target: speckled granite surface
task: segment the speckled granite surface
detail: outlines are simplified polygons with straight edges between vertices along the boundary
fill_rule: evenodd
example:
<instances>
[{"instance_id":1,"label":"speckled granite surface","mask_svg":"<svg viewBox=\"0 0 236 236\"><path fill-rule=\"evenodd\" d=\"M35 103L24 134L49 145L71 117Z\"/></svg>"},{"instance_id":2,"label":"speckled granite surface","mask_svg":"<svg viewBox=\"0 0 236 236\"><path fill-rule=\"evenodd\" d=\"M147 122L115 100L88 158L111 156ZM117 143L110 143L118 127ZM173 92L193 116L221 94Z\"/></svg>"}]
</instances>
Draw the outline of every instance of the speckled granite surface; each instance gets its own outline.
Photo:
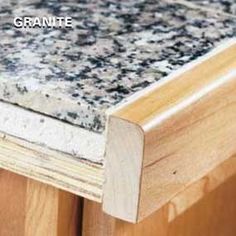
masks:
<instances>
[{"instance_id":1,"label":"speckled granite surface","mask_svg":"<svg viewBox=\"0 0 236 236\"><path fill-rule=\"evenodd\" d=\"M201 56L213 48L222 40L236 35L236 19L208 11L193 9L181 4L162 1L151 1L131 0L125 1L107 0L81 1L71 0L65 1L45 0L33 0L15 1L0 2L0 99L80 126L96 132L103 132L105 125L105 110L117 104L136 92L161 79L175 70ZM53 16L73 16L73 29L17 29L12 26L14 16Z\"/></svg>"},{"instance_id":2,"label":"speckled granite surface","mask_svg":"<svg viewBox=\"0 0 236 236\"><path fill-rule=\"evenodd\" d=\"M236 1L234 0L186 0L190 2L191 2L200 6L203 6L212 10L222 11L222 12L234 15L236 16Z\"/></svg>"}]
</instances>

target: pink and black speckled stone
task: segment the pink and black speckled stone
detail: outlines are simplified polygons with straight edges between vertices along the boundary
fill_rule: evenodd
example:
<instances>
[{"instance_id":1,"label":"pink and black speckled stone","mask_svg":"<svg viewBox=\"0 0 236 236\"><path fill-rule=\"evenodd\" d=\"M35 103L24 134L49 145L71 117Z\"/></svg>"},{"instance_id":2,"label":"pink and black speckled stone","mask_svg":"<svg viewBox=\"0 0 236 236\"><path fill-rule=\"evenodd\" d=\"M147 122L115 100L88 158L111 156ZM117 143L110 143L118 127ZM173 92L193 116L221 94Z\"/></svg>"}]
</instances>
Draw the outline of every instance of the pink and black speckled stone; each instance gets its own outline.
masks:
<instances>
[{"instance_id":1,"label":"pink and black speckled stone","mask_svg":"<svg viewBox=\"0 0 236 236\"><path fill-rule=\"evenodd\" d=\"M215 12L191 8L180 3L172 3L156 0L130 0L126 1L106 0L77 1L73 0L64 1L48 0L27 0L21 1L13 0L0 3L0 99L53 117L99 133L104 131L106 118L105 111L139 91L206 53L212 49L224 39L236 36L236 18ZM71 16L73 20L73 29L36 28L32 29L16 29L12 24L15 16Z\"/></svg>"}]
</instances>

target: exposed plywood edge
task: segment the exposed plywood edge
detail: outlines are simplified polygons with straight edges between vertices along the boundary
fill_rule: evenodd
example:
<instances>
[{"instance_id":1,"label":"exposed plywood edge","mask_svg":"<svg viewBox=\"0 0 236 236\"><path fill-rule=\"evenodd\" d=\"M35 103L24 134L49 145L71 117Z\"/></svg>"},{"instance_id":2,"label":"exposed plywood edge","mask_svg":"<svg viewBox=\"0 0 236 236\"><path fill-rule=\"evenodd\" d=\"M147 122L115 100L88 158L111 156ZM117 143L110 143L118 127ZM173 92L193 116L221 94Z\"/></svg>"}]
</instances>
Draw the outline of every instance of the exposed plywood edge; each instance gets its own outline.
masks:
<instances>
[{"instance_id":1,"label":"exposed plywood edge","mask_svg":"<svg viewBox=\"0 0 236 236\"><path fill-rule=\"evenodd\" d=\"M102 194L102 187L104 179L103 169L102 165L91 163L69 155L64 154L44 148L2 133L0 135L0 167L4 169L8 170L53 186L67 191L86 198L99 202L101 202Z\"/></svg>"},{"instance_id":2,"label":"exposed plywood edge","mask_svg":"<svg viewBox=\"0 0 236 236\"><path fill-rule=\"evenodd\" d=\"M99 134L64 122L20 107L10 104L4 102L0 102L0 109L1 113L0 118L0 131L20 138L36 144L42 145L55 150L70 154L77 157L86 159L93 162L102 163L104 154L105 144L105 139L103 134Z\"/></svg>"},{"instance_id":3,"label":"exposed plywood edge","mask_svg":"<svg viewBox=\"0 0 236 236\"><path fill-rule=\"evenodd\" d=\"M206 174L215 167L231 156L236 152L235 140L236 136L236 44L232 44L227 48L216 52L217 53L188 70L166 83L149 92L116 110L109 116L108 123L106 157L106 180L104 190L103 209L110 215L132 222L138 222L160 208L179 192L183 190L192 183ZM131 178L135 186L134 196L125 192ZM132 135L138 132L143 141L140 148L135 150L139 153L134 153L134 146L138 147L136 136ZM117 165L124 160L127 166L122 169ZM127 124L132 127L131 131L126 128ZM115 173L108 170L118 168ZM134 203L133 199L138 199L138 203ZM131 169L136 169L132 174ZM128 183L123 183L125 178Z\"/></svg>"}]
</instances>

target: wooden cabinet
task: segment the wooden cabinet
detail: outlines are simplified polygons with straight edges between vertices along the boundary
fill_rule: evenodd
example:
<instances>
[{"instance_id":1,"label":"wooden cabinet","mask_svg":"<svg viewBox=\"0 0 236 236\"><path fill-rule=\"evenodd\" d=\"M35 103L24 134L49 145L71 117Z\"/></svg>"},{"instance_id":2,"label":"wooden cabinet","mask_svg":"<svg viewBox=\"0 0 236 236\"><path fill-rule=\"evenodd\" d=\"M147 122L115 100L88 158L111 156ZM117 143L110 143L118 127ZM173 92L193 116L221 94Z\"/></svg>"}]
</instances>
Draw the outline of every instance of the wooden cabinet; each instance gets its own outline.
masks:
<instances>
[{"instance_id":1,"label":"wooden cabinet","mask_svg":"<svg viewBox=\"0 0 236 236\"><path fill-rule=\"evenodd\" d=\"M175 196L164 206L142 221L136 224L126 222L115 218L104 213L101 204L81 198L69 193L10 172L4 170L0 170L0 236L93 236L200 236L232 236L236 235L236 156L229 158L229 159L214 169L205 176Z\"/></svg>"}]
</instances>

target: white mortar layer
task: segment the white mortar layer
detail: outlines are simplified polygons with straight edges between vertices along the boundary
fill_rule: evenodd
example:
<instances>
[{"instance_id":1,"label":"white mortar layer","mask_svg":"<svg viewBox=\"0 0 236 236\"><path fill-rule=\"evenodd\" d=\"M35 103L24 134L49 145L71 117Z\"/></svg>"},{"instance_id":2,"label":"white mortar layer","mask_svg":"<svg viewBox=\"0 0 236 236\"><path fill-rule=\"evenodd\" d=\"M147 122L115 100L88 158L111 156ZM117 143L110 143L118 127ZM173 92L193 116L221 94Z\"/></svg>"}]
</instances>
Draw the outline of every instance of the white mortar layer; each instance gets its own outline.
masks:
<instances>
[{"instance_id":1,"label":"white mortar layer","mask_svg":"<svg viewBox=\"0 0 236 236\"><path fill-rule=\"evenodd\" d=\"M89 160L93 162L102 162L104 153L105 142L105 138L102 134L98 134L79 127L74 126L56 119L18 107L17 106L2 102L0 102L0 131L4 132L9 134L26 140L30 142L36 143L47 147L56 150L71 154L79 158L83 158Z\"/></svg>"}]
</instances>

